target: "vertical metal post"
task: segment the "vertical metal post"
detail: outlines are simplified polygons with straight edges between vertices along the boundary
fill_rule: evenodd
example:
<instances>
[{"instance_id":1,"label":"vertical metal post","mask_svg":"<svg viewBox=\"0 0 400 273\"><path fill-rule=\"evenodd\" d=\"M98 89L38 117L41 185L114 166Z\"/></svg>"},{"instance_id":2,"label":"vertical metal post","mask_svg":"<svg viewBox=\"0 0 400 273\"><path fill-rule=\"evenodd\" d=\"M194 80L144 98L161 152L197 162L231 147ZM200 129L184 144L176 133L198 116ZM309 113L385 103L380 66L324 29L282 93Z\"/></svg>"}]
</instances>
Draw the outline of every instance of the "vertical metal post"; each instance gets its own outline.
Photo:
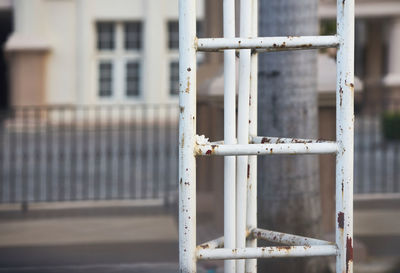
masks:
<instances>
[{"instance_id":1,"label":"vertical metal post","mask_svg":"<svg viewBox=\"0 0 400 273\"><path fill-rule=\"evenodd\" d=\"M339 46L337 56L337 69L336 130L336 135L338 147L338 151L336 159L336 214L337 218L336 241L339 251L336 264L336 273L353 273L353 167L354 123L354 0L337 0L337 33L339 40Z\"/></svg>"},{"instance_id":2,"label":"vertical metal post","mask_svg":"<svg viewBox=\"0 0 400 273\"><path fill-rule=\"evenodd\" d=\"M252 155L248 157L248 166L247 189L247 205L246 220L247 232L257 227L257 156ZM257 100L258 96L257 92L258 78L258 55L255 50L251 55L250 82L249 111L249 136L257 136ZM251 0L251 37L258 37L258 0ZM257 273L257 259L247 259L245 265L245 273ZM257 239L252 236L249 236L246 243L246 247L257 248Z\"/></svg>"},{"instance_id":3,"label":"vertical metal post","mask_svg":"<svg viewBox=\"0 0 400 273\"><path fill-rule=\"evenodd\" d=\"M238 111L238 144L249 144L249 103L250 81L250 61L251 49L246 49L244 50L240 50L239 75L239 88ZM237 156L237 177L236 200L237 204L236 208L237 212L236 217L236 244L237 248L244 248L246 244L246 216L248 164L248 156ZM246 38L251 37L251 1L245 0L241 0L240 5L240 36ZM236 266L236 273L242 273L245 269L245 260L238 260Z\"/></svg>"},{"instance_id":4,"label":"vertical metal post","mask_svg":"<svg viewBox=\"0 0 400 273\"><path fill-rule=\"evenodd\" d=\"M235 50L226 50L224 53L224 142L227 144L235 144L236 140L236 83L235 79L236 75L235 54ZM236 219L235 215L236 201L236 156L226 156L224 159L224 244L226 248L236 248ZM235 37L235 0L223 0L223 30L225 39ZM225 273L234 273L236 268L236 260L225 260L224 263Z\"/></svg>"},{"instance_id":5,"label":"vertical metal post","mask_svg":"<svg viewBox=\"0 0 400 273\"><path fill-rule=\"evenodd\" d=\"M185 273L196 273L196 192L195 167L196 165L194 151L195 145L196 123L196 50L195 46L196 38L196 0L179 0L179 101L180 108L179 123L179 252L180 272Z\"/></svg>"}]
</instances>

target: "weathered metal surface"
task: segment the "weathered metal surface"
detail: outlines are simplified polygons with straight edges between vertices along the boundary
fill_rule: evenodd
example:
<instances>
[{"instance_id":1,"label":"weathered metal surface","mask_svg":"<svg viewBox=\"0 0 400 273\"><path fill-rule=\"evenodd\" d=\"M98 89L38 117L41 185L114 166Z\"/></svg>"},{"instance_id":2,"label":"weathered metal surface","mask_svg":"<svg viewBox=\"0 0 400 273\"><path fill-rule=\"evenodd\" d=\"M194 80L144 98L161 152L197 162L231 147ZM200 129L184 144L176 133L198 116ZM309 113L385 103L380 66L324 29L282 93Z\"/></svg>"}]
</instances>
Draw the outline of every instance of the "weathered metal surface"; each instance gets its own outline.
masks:
<instances>
[{"instance_id":1,"label":"weathered metal surface","mask_svg":"<svg viewBox=\"0 0 400 273\"><path fill-rule=\"evenodd\" d=\"M221 156L224 155L258 155L281 154L322 154L337 153L337 147L336 143L322 143L295 143L273 144L234 144L230 145L226 144L222 145L213 145L209 144L197 145L195 150L196 155L208 155L206 156L217 155Z\"/></svg>"},{"instance_id":2,"label":"weathered metal surface","mask_svg":"<svg viewBox=\"0 0 400 273\"><path fill-rule=\"evenodd\" d=\"M353 273L353 173L354 121L354 0L337 0L337 36L339 40L339 45L337 55L336 119L336 138L338 146L338 150L336 160L336 212L337 216L336 237L336 243L339 250L336 262L336 272L340 273L344 272L349 273Z\"/></svg>"},{"instance_id":3,"label":"weathered metal surface","mask_svg":"<svg viewBox=\"0 0 400 273\"><path fill-rule=\"evenodd\" d=\"M206 242L198 246L197 249L212 249L224 247L224 236L217 238L213 240Z\"/></svg>"},{"instance_id":4,"label":"weathered metal surface","mask_svg":"<svg viewBox=\"0 0 400 273\"><path fill-rule=\"evenodd\" d=\"M225 248L219 249L210 249L198 250L197 254L197 258L202 260L206 260L231 259L243 259L266 258L298 257L319 256L333 256L337 255L338 248L334 245L319 245L317 246L285 246L269 247L247 248L243 248L229 249Z\"/></svg>"},{"instance_id":5,"label":"weathered metal surface","mask_svg":"<svg viewBox=\"0 0 400 273\"><path fill-rule=\"evenodd\" d=\"M236 58L234 50L226 50L224 53L224 143L231 144L236 143L236 82L235 78L236 74ZM228 156L224 158L224 234L226 247L231 248L236 248L236 215L235 211L236 197L236 156ZM235 36L235 0L223 0L223 24L224 38L231 38ZM236 270L236 262L233 260L224 262L225 272L228 273L234 273Z\"/></svg>"},{"instance_id":6,"label":"weathered metal surface","mask_svg":"<svg viewBox=\"0 0 400 273\"><path fill-rule=\"evenodd\" d=\"M284 244L289 245L300 245L304 246L319 245L332 245L336 244L328 241L311 238L295 235L268 230L256 228L256 229L252 230L252 236L272 242Z\"/></svg>"},{"instance_id":7,"label":"weathered metal surface","mask_svg":"<svg viewBox=\"0 0 400 273\"><path fill-rule=\"evenodd\" d=\"M196 137L196 52L195 48L196 32L196 0L180 0L179 3L179 100L180 109L179 122L179 262L180 272L185 273L191 273L196 272L196 171L195 169L196 165L194 152Z\"/></svg>"},{"instance_id":8,"label":"weathered metal surface","mask_svg":"<svg viewBox=\"0 0 400 273\"><path fill-rule=\"evenodd\" d=\"M208 38L198 39L197 44L197 51L219 51L229 49L251 49L259 51L278 51L300 49L313 49L320 48L337 47L339 43L338 37L334 35L330 36L297 36L275 37L240 38L232 38L228 39L222 38Z\"/></svg>"},{"instance_id":9,"label":"weathered metal surface","mask_svg":"<svg viewBox=\"0 0 400 273\"><path fill-rule=\"evenodd\" d=\"M234 0L224 0L224 38L196 39L195 0L179 0L180 40L180 92L179 161L179 226L180 272L196 272L196 259L248 259L245 267L244 261L225 261L225 272L252 272L256 272L256 258L322 256L337 255L337 273L351 273L353 268L353 150L354 112L353 108L354 90L354 0L338 0L338 34L334 36L322 36L247 38L234 38ZM267 137L254 137L257 133L257 112L255 107L257 103L257 51L270 51L319 48L338 47L337 66L337 142L303 139ZM337 222L336 245L326 241L294 235L258 229L256 220L256 157L251 157L249 161L247 155L290 154L325 154L337 153L336 182L336 204ZM196 50L209 51L225 50L224 127L224 143L210 143L206 141L197 141L195 124L196 100ZM218 248L223 246L223 238L219 238L196 247L196 204L195 155L225 155L224 220L225 248ZM247 1L241 0L241 37L257 36L257 0ZM235 49L240 49L240 66L238 136L237 143L235 136ZM256 237L284 244L301 244L301 246L266 247L256 248ZM235 156L240 156L236 167ZM248 236L248 230L252 230L253 236Z\"/></svg>"},{"instance_id":10,"label":"weathered metal surface","mask_svg":"<svg viewBox=\"0 0 400 273\"><path fill-rule=\"evenodd\" d=\"M247 230L251 230L257 227L257 156L253 155L248 157L247 176L247 195L246 226ZM249 135L257 135L257 122L258 78L258 53L254 51L251 56L250 84L249 107ZM251 0L251 37L258 37L258 0ZM245 263L245 273L257 273L257 259L247 259ZM246 247L254 248L257 247L257 239L252 236L247 236Z\"/></svg>"},{"instance_id":11,"label":"weathered metal surface","mask_svg":"<svg viewBox=\"0 0 400 273\"><path fill-rule=\"evenodd\" d=\"M255 137L250 137L250 143L257 144L267 144L265 143L274 144L293 143L301 143L305 144L312 143L328 143L332 144L336 143L332 141L320 140L309 139L289 138L271 137L257 136Z\"/></svg>"},{"instance_id":12,"label":"weathered metal surface","mask_svg":"<svg viewBox=\"0 0 400 273\"><path fill-rule=\"evenodd\" d=\"M249 128L249 101L250 87L251 49L245 49L239 51L239 83L238 106L238 130L237 135L239 144L248 144ZM237 157L236 205L236 248L246 248L246 230L247 188L248 166L248 159L247 155L241 155ZM251 1L245 0L240 0L240 37L251 37ZM245 260L236 261L236 273L244 273L245 267Z\"/></svg>"}]
</instances>

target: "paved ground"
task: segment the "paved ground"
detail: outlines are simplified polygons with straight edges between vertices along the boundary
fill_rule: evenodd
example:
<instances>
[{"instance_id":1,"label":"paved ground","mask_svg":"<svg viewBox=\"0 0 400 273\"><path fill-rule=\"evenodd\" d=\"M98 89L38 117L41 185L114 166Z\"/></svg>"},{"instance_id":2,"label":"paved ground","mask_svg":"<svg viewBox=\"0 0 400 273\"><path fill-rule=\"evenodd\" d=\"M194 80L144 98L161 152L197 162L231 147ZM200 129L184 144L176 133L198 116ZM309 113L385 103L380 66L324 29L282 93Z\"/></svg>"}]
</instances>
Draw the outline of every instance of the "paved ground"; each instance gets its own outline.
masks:
<instances>
[{"instance_id":1,"label":"paved ground","mask_svg":"<svg viewBox=\"0 0 400 273\"><path fill-rule=\"evenodd\" d=\"M162 272L177 272L178 264L177 222L175 216L160 208L140 208L130 207L125 204L121 207L115 206L95 210L88 208L82 209L80 213L76 213L76 207L72 210L64 210L58 204L57 209L44 209L46 205L39 205L25 214L18 211L10 212L0 211L0 272L25 273L64 273L141 272L145 273ZM355 267L357 272L387 272L400 258L398 247L400 243L400 217L399 202L392 202L385 205L383 201L377 200L371 205L356 205L355 216L355 233L356 239L368 248L368 255L374 259L368 258L358 262ZM216 236L211 228L206 226L200 226L199 242ZM200 266L199 272L206 272L204 268L208 266L221 266L221 262L214 264L204 264Z\"/></svg>"}]
</instances>

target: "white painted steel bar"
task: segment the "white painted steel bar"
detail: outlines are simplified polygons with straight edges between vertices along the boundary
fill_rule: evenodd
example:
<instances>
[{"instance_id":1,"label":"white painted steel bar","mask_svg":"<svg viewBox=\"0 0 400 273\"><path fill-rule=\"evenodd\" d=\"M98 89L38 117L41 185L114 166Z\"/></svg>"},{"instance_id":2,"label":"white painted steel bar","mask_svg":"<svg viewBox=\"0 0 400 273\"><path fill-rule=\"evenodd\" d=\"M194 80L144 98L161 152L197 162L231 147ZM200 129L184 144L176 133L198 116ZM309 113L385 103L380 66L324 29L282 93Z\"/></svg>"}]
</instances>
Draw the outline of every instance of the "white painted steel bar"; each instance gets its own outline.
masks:
<instances>
[{"instance_id":1,"label":"white painted steel bar","mask_svg":"<svg viewBox=\"0 0 400 273\"><path fill-rule=\"evenodd\" d=\"M206 242L202 244L197 247L199 249L212 249L224 247L224 236L217 238L213 240Z\"/></svg>"},{"instance_id":2,"label":"white painted steel bar","mask_svg":"<svg viewBox=\"0 0 400 273\"><path fill-rule=\"evenodd\" d=\"M338 146L338 151L336 161L336 215L337 219L336 236L336 241L339 251L336 262L336 272L340 273L344 272L349 273L353 273L353 163L354 129L354 0L337 0L337 33L339 40L339 46L337 54L337 76L336 99L336 138Z\"/></svg>"},{"instance_id":3,"label":"white painted steel bar","mask_svg":"<svg viewBox=\"0 0 400 273\"><path fill-rule=\"evenodd\" d=\"M270 242L272 242L290 245L299 245L303 246L320 245L332 245L336 244L328 241L311 238L296 235L284 233L257 228L252 230L252 236L257 238L266 240Z\"/></svg>"},{"instance_id":4,"label":"white painted steel bar","mask_svg":"<svg viewBox=\"0 0 400 273\"><path fill-rule=\"evenodd\" d=\"M231 144L236 144L236 79L236 58L234 50L226 50L224 53L224 143ZM224 230L225 246L229 248L236 248L236 183L236 156L228 156L224 158ZM223 0L223 30L225 38L231 38L235 37L235 0ZM226 260L224 263L224 267L225 273L234 273L236 270L236 261L232 260Z\"/></svg>"},{"instance_id":5,"label":"white painted steel bar","mask_svg":"<svg viewBox=\"0 0 400 273\"><path fill-rule=\"evenodd\" d=\"M249 128L249 95L250 91L251 53L251 49L245 49L239 51L239 84L238 107L238 130L237 135L239 144L248 144ZM237 170L236 193L236 248L246 248L246 237L247 233L246 228L247 192L248 160L248 155L242 155L237 157ZM240 0L240 37L251 37L251 1L247 0ZM236 262L236 273L245 273L245 260L240 260Z\"/></svg>"},{"instance_id":6,"label":"white painted steel bar","mask_svg":"<svg viewBox=\"0 0 400 273\"><path fill-rule=\"evenodd\" d=\"M203 260L239 259L269 258L294 257L324 256L333 256L337 255L337 247L334 245L320 245L316 246L294 246L266 247L250 248L230 249L226 248L216 249L210 249L198 250L197 254L197 258Z\"/></svg>"},{"instance_id":7,"label":"white painted steel bar","mask_svg":"<svg viewBox=\"0 0 400 273\"><path fill-rule=\"evenodd\" d=\"M181 111L179 117L179 262L180 272L188 273L192 273L196 272L196 169L196 165L194 153L195 148L196 124L196 51L195 47L196 35L196 0L179 0L179 85L179 103Z\"/></svg>"},{"instance_id":8,"label":"white painted steel bar","mask_svg":"<svg viewBox=\"0 0 400 273\"><path fill-rule=\"evenodd\" d=\"M292 36L272 37L268 37L246 38L247 36L240 35L244 38L232 38L228 39L224 38L206 38L198 39L197 46L197 51L217 51L231 49L254 49L258 51L278 51L282 50L307 49L337 47L339 43L338 37L334 35L326 36Z\"/></svg>"},{"instance_id":9,"label":"white painted steel bar","mask_svg":"<svg viewBox=\"0 0 400 273\"><path fill-rule=\"evenodd\" d=\"M289 143L285 144L236 144L230 145L226 144L222 145L213 145L207 144L201 145L197 145L196 151L196 155L204 155L208 156L215 155L223 156L230 155L257 155L280 154L325 154L336 153L338 148L336 143Z\"/></svg>"},{"instance_id":10,"label":"white painted steel bar","mask_svg":"<svg viewBox=\"0 0 400 273\"><path fill-rule=\"evenodd\" d=\"M333 144L336 142L332 141L321 140L309 139L289 138L271 137L258 136L254 137L250 137L250 143L257 144L261 144L268 143L272 144L293 143L329 143Z\"/></svg>"},{"instance_id":11,"label":"white painted steel bar","mask_svg":"<svg viewBox=\"0 0 400 273\"><path fill-rule=\"evenodd\" d=\"M247 193L246 227L248 231L257 227L257 156L253 155L248 157ZM258 95L258 54L255 50L251 55L250 84L249 107L249 135L257 135L257 109L258 101L257 103ZM258 0L251 0L251 37L257 37L258 33ZM257 273L257 259L248 259L245 263L245 273ZM257 238L253 236L247 236L246 243L246 247L253 248L257 248Z\"/></svg>"}]
</instances>

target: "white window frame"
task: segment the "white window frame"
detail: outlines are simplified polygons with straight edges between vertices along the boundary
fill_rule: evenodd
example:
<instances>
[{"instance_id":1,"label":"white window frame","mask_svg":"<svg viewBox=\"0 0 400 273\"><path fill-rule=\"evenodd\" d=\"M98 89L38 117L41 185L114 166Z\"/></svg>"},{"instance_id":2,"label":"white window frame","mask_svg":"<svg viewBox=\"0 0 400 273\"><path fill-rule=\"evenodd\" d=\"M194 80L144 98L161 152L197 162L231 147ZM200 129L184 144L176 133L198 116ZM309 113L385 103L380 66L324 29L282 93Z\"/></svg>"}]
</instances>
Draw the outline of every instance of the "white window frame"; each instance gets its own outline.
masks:
<instances>
[{"instance_id":1,"label":"white window frame","mask_svg":"<svg viewBox=\"0 0 400 273\"><path fill-rule=\"evenodd\" d=\"M144 97L142 70L143 72L143 63L142 59L143 43L142 44L142 48L138 50L126 50L124 40L124 24L131 22L142 22L142 37L143 35L143 22L136 20L128 20L126 21L97 21L95 24L103 22L112 23L114 24L114 49L110 50L100 50L97 46L97 28L95 27L96 34L95 37L96 41L95 45L96 49L96 82L95 95L99 103L121 103L142 101ZM112 91L111 96L100 96L99 91L99 64L103 61L108 61L112 63ZM127 96L126 91L126 74L127 72L126 67L127 63L132 61L139 63L139 96Z\"/></svg>"}]
</instances>

